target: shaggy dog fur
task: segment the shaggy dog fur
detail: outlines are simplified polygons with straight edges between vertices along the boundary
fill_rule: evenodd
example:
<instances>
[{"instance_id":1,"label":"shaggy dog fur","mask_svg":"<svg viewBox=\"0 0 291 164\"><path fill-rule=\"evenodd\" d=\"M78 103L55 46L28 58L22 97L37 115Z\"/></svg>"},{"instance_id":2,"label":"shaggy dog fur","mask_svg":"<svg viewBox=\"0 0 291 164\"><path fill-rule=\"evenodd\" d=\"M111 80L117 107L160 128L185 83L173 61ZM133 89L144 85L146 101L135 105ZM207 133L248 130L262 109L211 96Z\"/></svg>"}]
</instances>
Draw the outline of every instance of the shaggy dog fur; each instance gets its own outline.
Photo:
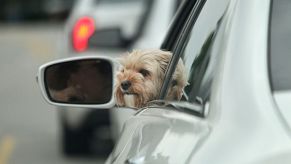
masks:
<instances>
[{"instance_id":1,"label":"shaggy dog fur","mask_svg":"<svg viewBox=\"0 0 291 164\"><path fill-rule=\"evenodd\" d=\"M144 106L150 101L157 99L163 82L166 70L172 56L171 52L159 50L135 50L120 59L122 67L117 74L117 79L115 89L115 96L118 106L123 106L139 108ZM174 73L171 85L166 98L168 100L180 100L183 93L183 89L187 84L185 69L181 58Z\"/></svg>"}]
</instances>

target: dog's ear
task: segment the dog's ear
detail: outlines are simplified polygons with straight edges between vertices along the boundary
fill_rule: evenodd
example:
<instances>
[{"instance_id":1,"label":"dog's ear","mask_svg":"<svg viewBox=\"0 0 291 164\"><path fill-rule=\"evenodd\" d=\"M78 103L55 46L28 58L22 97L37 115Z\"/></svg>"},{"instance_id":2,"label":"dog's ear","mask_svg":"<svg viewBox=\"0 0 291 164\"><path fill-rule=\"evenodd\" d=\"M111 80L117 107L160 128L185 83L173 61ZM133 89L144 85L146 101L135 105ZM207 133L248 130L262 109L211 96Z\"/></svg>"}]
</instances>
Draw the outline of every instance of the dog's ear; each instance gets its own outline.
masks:
<instances>
[{"instance_id":1,"label":"dog's ear","mask_svg":"<svg viewBox=\"0 0 291 164\"><path fill-rule=\"evenodd\" d=\"M177 101L178 101L182 98L183 92L183 87L182 89L181 87L177 89L176 93Z\"/></svg>"},{"instance_id":2,"label":"dog's ear","mask_svg":"<svg viewBox=\"0 0 291 164\"><path fill-rule=\"evenodd\" d=\"M172 53L168 51L165 51L159 50L158 55L156 55L156 60L159 62L161 70L160 68L160 70L164 72L165 72L170 61L172 56Z\"/></svg>"},{"instance_id":3,"label":"dog's ear","mask_svg":"<svg viewBox=\"0 0 291 164\"><path fill-rule=\"evenodd\" d=\"M126 62L128 59L130 53L128 52L126 52L122 54L121 53L120 57L114 58L118 61L117 62L124 66Z\"/></svg>"}]
</instances>

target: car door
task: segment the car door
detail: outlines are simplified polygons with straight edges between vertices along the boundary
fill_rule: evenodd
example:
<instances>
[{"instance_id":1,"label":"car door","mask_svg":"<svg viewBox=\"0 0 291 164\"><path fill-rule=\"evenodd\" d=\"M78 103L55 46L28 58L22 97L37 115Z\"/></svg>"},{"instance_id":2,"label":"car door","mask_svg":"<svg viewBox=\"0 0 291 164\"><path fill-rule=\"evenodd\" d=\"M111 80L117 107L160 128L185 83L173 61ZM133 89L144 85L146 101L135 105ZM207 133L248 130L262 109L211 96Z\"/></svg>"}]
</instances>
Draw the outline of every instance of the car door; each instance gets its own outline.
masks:
<instances>
[{"instance_id":1,"label":"car door","mask_svg":"<svg viewBox=\"0 0 291 164\"><path fill-rule=\"evenodd\" d=\"M113 152L107 162L112 163L188 163L194 153L211 132L211 127L204 118L207 107L208 108L211 89L211 84L215 70L217 69L217 63L220 59L219 53L217 53L220 49L220 42L217 41L222 38L223 30L221 23L222 19L224 18L228 8L229 0L219 1L212 0L206 1L203 0L193 3L187 16L183 15L180 19L184 19L185 22L179 22L179 26L172 25L168 34L162 48L171 50L175 53L168 68L163 87L161 90L160 99L152 103L146 108L142 109L133 117L126 122L120 138ZM186 67L187 72L189 72L189 85L185 88L183 100L179 102L167 102L163 100L172 86L171 80L172 74L180 57L181 57ZM184 5L188 3L191 1L186 1ZM174 38L168 36L173 34Z\"/></svg>"}]
</instances>

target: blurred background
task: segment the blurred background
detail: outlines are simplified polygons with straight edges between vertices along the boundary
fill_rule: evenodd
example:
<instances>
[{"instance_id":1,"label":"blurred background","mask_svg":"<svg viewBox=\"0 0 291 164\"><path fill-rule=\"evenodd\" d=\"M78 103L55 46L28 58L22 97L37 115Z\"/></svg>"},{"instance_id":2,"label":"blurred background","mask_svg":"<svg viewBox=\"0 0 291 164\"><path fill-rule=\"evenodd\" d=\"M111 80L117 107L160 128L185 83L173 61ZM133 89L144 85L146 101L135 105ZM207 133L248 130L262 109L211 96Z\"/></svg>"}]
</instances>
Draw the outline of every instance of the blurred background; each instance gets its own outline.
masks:
<instances>
[{"instance_id":1,"label":"blurred background","mask_svg":"<svg viewBox=\"0 0 291 164\"><path fill-rule=\"evenodd\" d=\"M103 163L104 159L99 157L93 158L89 158L80 156L72 157L65 156L62 152L61 147L60 133L61 129L59 124L57 111L53 106L49 105L43 100L39 89L36 82L36 74L39 66L44 63L56 59L60 51L63 40L64 25L76 1L72 0L1 0L0 3L0 91L0 164L24 164L81 163Z\"/></svg>"},{"instance_id":2,"label":"blurred background","mask_svg":"<svg viewBox=\"0 0 291 164\"><path fill-rule=\"evenodd\" d=\"M39 66L45 63L56 59L82 55L103 55L116 57L132 49L159 48L172 18L182 0L24 0L0 0L0 123L0 164L39 164L104 163L118 137L125 120L135 112L124 109L103 109L99 110L89 109L57 108L46 103L42 97L41 92L36 81L36 75Z\"/></svg>"}]
</instances>

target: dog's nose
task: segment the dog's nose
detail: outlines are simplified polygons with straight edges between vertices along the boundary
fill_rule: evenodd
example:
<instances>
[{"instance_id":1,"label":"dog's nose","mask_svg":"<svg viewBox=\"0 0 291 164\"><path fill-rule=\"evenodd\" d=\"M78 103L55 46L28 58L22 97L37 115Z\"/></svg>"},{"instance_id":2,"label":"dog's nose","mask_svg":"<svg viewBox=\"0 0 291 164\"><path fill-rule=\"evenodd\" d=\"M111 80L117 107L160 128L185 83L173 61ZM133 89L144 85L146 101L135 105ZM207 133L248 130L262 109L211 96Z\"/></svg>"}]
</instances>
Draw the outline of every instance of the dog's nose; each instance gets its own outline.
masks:
<instances>
[{"instance_id":1,"label":"dog's nose","mask_svg":"<svg viewBox=\"0 0 291 164\"><path fill-rule=\"evenodd\" d=\"M131 86L131 82L127 80L125 82L124 80L121 84L122 89L125 90L129 90L127 89Z\"/></svg>"}]
</instances>

